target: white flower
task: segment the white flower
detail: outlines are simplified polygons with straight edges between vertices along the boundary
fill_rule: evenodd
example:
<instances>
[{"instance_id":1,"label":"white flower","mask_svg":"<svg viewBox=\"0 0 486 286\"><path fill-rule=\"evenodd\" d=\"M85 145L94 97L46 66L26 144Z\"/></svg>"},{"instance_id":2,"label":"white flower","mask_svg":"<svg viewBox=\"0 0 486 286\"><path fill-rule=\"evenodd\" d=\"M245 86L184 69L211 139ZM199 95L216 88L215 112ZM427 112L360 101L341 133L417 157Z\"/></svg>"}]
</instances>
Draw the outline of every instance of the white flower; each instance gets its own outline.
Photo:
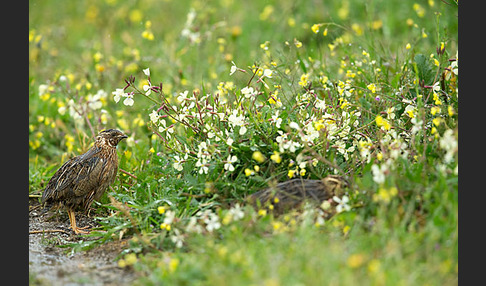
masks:
<instances>
[{"instance_id":1,"label":"white flower","mask_svg":"<svg viewBox=\"0 0 486 286\"><path fill-rule=\"evenodd\" d=\"M40 84L38 88L39 94L39 96L41 96L45 94L48 90L48 88L49 86L45 84L41 84L41 86Z\"/></svg>"},{"instance_id":2,"label":"white flower","mask_svg":"<svg viewBox=\"0 0 486 286\"><path fill-rule=\"evenodd\" d=\"M173 125L172 125L168 127L166 125L166 120L160 120L160 121L161 126L159 126L159 132L166 132L166 136L170 138L172 133L174 132L174 130Z\"/></svg>"},{"instance_id":3,"label":"white flower","mask_svg":"<svg viewBox=\"0 0 486 286\"><path fill-rule=\"evenodd\" d=\"M271 117L272 121L275 122L276 127L279 128L281 127L282 119L278 117L279 115L279 110L277 110L275 114Z\"/></svg>"},{"instance_id":4,"label":"white flower","mask_svg":"<svg viewBox=\"0 0 486 286\"><path fill-rule=\"evenodd\" d=\"M238 160L236 156L232 155L234 156L229 155L226 162L224 166L224 169L229 171L231 172L235 170L234 166L231 164L237 161Z\"/></svg>"},{"instance_id":5,"label":"white flower","mask_svg":"<svg viewBox=\"0 0 486 286\"><path fill-rule=\"evenodd\" d=\"M200 158L196 163L196 167L200 167L199 172L199 174L207 174L209 169L207 165L207 159L203 158Z\"/></svg>"},{"instance_id":6,"label":"white flower","mask_svg":"<svg viewBox=\"0 0 486 286\"><path fill-rule=\"evenodd\" d=\"M148 85L143 85L143 90L145 91L145 95L148 96L150 95L152 91L151 88L152 87L150 82L148 82Z\"/></svg>"},{"instance_id":7,"label":"white flower","mask_svg":"<svg viewBox=\"0 0 486 286\"><path fill-rule=\"evenodd\" d=\"M133 94L131 93L126 93L123 95L127 97L126 98L123 102L124 105L129 106L133 106L134 102L133 98Z\"/></svg>"},{"instance_id":8,"label":"white flower","mask_svg":"<svg viewBox=\"0 0 486 286\"><path fill-rule=\"evenodd\" d=\"M171 210L169 210L165 212L165 217L163 221L163 223L168 224L166 225L171 225L175 217L175 212Z\"/></svg>"},{"instance_id":9,"label":"white flower","mask_svg":"<svg viewBox=\"0 0 486 286\"><path fill-rule=\"evenodd\" d=\"M456 61L453 61L450 66L453 73L457 76L458 76L458 65L457 52L456 55Z\"/></svg>"},{"instance_id":10,"label":"white flower","mask_svg":"<svg viewBox=\"0 0 486 286\"><path fill-rule=\"evenodd\" d=\"M173 166L176 170L181 171L183 170L183 164L188 157L188 156L187 152L184 157L185 158L180 158L178 155L174 156L175 163L174 161Z\"/></svg>"},{"instance_id":11,"label":"white flower","mask_svg":"<svg viewBox=\"0 0 486 286\"><path fill-rule=\"evenodd\" d=\"M115 89L117 90L111 93L114 95L114 100L117 104L123 95L123 97L125 96L124 89Z\"/></svg>"},{"instance_id":12,"label":"white flower","mask_svg":"<svg viewBox=\"0 0 486 286\"><path fill-rule=\"evenodd\" d=\"M387 115L387 119L392 119L392 121L395 117L395 112L394 114L395 107L389 107L389 109L388 107L386 111Z\"/></svg>"},{"instance_id":13,"label":"white flower","mask_svg":"<svg viewBox=\"0 0 486 286\"><path fill-rule=\"evenodd\" d=\"M243 135L247 132L247 128L245 126L241 126L239 132L240 135Z\"/></svg>"},{"instance_id":14,"label":"white flower","mask_svg":"<svg viewBox=\"0 0 486 286\"><path fill-rule=\"evenodd\" d=\"M457 151L458 147L458 143L457 140L454 135L454 131L451 129L447 129L444 133L439 143L439 145L442 149L446 151L444 158L445 163L450 163L453 159L454 155Z\"/></svg>"},{"instance_id":15,"label":"white flower","mask_svg":"<svg viewBox=\"0 0 486 286\"><path fill-rule=\"evenodd\" d=\"M326 107L325 102L324 100L316 99L316 105L315 103L316 108L320 109L321 110L325 110Z\"/></svg>"},{"instance_id":16,"label":"white flower","mask_svg":"<svg viewBox=\"0 0 486 286\"><path fill-rule=\"evenodd\" d=\"M295 122L291 122L289 125L289 127L294 128L292 129L300 130L300 129L299 125Z\"/></svg>"},{"instance_id":17,"label":"white flower","mask_svg":"<svg viewBox=\"0 0 486 286\"><path fill-rule=\"evenodd\" d=\"M96 110L101 108L102 107L102 103L100 99L100 93L98 93L94 95L89 94L87 97L87 99L88 107L93 110Z\"/></svg>"},{"instance_id":18,"label":"white flower","mask_svg":"<svg viewBox=\"0 0 486 286\"><path fill-rule=\"evenodd\" d=\"M158 111L152 110L151 114L148 116L150 116L150 120L155 124L157 124L159 119L159 114L156 112Z\"/></svg>"},{"instance_id":19,"label":"white flower","mask_svg":"<svg viewBox=\"0 0 486 286\"><path fill-rule=\"evenodd\" d=\"M229 210L229 212L231 215L233 220L237 221L238 220L242 219L244 217L244 213L241 208L239 204L237 202L236 205Z\"/></svg>"},{"instance_id":20,"label":"white flower","mask_svg":"<svg viewBox=\"0 0 486 286\"><path fill-rule=\"evenodd\" d=\"M244 98L249 98L255 94L254 89L251 87L243 87L245 88L241 89L241 93L246 97Z\"/></svg>"},{"instance_id":21,"label":"white flower","mask_svg":"<svg viewBox=\"0 0 486 286\"><path fill-rule=\"evenodd\" d=\"M238 115L237 116L238 112L237 110L233 110L232 114L228 117L228 120L233 127L236 126L243 126L245 122L244 121L245 117L243 115L239 116ZM243 135L246 131L246 128L244 133L243 131ZM242 131L240 129L240 135Z\"/></svg>"},{"instance_id":22,"label":"white flower","mask_svg":"<svg viewBox=\"0 0 486 286\"><path fill-rule=\"evenodd\" d=\"M238 68L237 68L236 64L232 61L232 65L233 64L230 70L230 76L234 74Z\"/></svg>"},{"instance_id":23,"label":"white flower","mask_svg":"<svg viewBox=\"0 0 486 286\"><path fill-rule=\"evenodd\" d=\"M272 78L273 71L270 69L265 69L263 73L263 77Z\"/></svg>"},{"instance_id":24,"label":"white flower","mask_svg":"<svg viewBox=\"0 0 486 286\"><path fill-rule=\"evenodd\" d=\"M389 171L388 170L388 166L387 168L386 164L381 165L381 167L375 164L373 164L372 167L373 180L378 184L382 184L385 180L385 172Z\"/></svg>"},{"instance_id":25,"label":"white flower","mask_svg":"<svg viewBox=\"0 0 486 286\"><path fill-rule=\"evenodd\" d=\"M64 115L66 111L66 107L64 106L62 106L58 108L58 110L59 114Z\"/></svg>"},{"instance_id":26,"label":"white flower","mask_svg":"<svg viewBox=\"0 0 486 286\"><path fill-rule=\"evenodd\" d=\"M333 196L333 200L339 204L336 207L336 211L339 213L341 213L343 210L348 211L352 208L347 204L349 202L349 198L347 196L343 196L341 200L338 196Z\"/></svg>"},{"instance_id":27,"label":"white flower","mask_svg":"<svg viewBox=\"0 0 486 286\"><path fill-rule=\"evenodd\" d=\"M208 217L205 218L204 221L206 224L206 228L209 232L213 232L212 231L220 228L221 226L221 222L220 224L218 215L214 214L215 213L210 212L208 216Z\"/></svg>"},{"instance_id":28,"label":"white flower","mask_svg":"<svg viewBox=\"0 0 486 286\"><path fill-rule=\"evenodd\" d=\"M413 123L413 128L412 126L411 132L412 134L416 134L423 129L422 124L423 126L423 120L422 120L417 117L415 117L411 119L411 123Z\"/></svg>"},{"instance_id":29,"label":"white flower","mask_svg":"<svg viewBox=\"0 0 486 286\"><path fill-rule=\"evenodd\" d=\"M188 232L195 233L202 233L203 229L202 226L197 223L197 218L195 217L191 217L189 220L189 222L186 227L186 231Z\"/></svg>"},{"instance_id":30,"label":"white flower","mask_svg":"<svg viewBox=\"0 0 486 286\"><path fill-rule=\"evenodd\" d=\"M143 72L146 76L150 76L150 69L148 68L144 69L143 68Z\"/></svg>"},{"instance_id":31,"label":"white flower","mask_svg":"<svg viewBox=\"0 0 486 286\"><path fill-rule=\"evenodd\" d=\"M183 246L184 238L181 234L179 230L174 228L170 237L171 241L174 243L177 248L181 248Z\"/></svg>"},{"instance_id":32,"label":"white flower","mask_svg":"<svg viewBox=\"0 0 486 286\"><path fill-rule=\"evenodd\" d=\"M182 103L187 97L188 92L187 90L179 94L179 96L177 98L178 101Z\"/></svg>"}]
</instances>

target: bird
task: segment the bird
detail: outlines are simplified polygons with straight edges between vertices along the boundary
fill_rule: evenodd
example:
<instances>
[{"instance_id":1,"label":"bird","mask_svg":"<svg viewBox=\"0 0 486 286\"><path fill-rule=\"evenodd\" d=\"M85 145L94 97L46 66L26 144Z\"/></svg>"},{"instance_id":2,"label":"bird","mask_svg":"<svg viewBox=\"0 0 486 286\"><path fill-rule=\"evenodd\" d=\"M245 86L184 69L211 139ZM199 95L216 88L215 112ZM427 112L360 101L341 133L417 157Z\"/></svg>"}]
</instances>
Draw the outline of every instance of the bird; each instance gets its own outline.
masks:
<instances>
[{"instance_id":1,"label":"bird","mask_svg":"<svg viewBox=\"0 0 486 286\"><path fill-rule=\"evenodd\" d=\"M348 181L344 177L336 175L328 175L327 177L318 180L314 179L306 179L298 178L282 182L251 194L247 199L254 207L268 207L272 205L274 215L279 215L291 209L295 209L301 206L306 200L315 203L320 204L324 201L332 198L335 196L340 196L344 193L343 189L349 185Z\"/></svg>"},{"instance_id":2,"label":"bird","mask_svg":"<svg viewBox=\"0 0 486 286\"><path fill-rule=\"evenodd\" d=\"M74 157L65 162L54 174L49 181L42 195L41 202L47 210L53 207L67 209L71 227L75 234L85 234L90 232L84 230L88 227L78 227L76 224L75 211L80 210L87 211L94 200L99 200L107 189L115 180L118 169L118 158L116 148L120 141L128 137L122 132L116 129L106 129L100 131L96 137L93 146L83 154Z\"/></svg>"}]
</instances>

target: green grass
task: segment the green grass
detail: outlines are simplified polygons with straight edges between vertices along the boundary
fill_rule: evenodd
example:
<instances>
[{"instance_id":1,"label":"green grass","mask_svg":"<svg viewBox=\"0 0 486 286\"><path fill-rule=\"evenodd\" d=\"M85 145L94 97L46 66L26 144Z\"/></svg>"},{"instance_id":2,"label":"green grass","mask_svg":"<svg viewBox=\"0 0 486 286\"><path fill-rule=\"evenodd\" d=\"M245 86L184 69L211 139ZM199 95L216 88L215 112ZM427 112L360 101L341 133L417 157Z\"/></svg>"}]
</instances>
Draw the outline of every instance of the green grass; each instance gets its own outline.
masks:
<instances>
[{"instance_id":1,"label":"green grass","mask_svg":"<svg viewBox=\"0 0 486 286\"><path fill-rule=\"evenodd\" d=\"M133 176L122 173L92 212L105 232L92 232L99 239L71 245L76 249L86 249L107 241L129 236L131 245L120 257L119 264L143 274L138 284L217 285L449 285L457 283L458 264L457 89L457 3L450 1L322 1L217 1L104 1L29 2L29 194L40 194L55 170L68 158L87 150L95 133L104 128L118 128L130 136L118 146L120 168ZM278 217L244 205L246 196L272 183L293 177L322 178L329 174L342 174L351 181L345 194L351 209L326 218L335 209L309 208ZM112 92L125 87L122 98L116 103ZM147 97L142 87L150 82L155 87ZM134 105L126 105L126 95L132 92ZM142 70L150 68L150 79Z\"/></svg>"}]
</instances>

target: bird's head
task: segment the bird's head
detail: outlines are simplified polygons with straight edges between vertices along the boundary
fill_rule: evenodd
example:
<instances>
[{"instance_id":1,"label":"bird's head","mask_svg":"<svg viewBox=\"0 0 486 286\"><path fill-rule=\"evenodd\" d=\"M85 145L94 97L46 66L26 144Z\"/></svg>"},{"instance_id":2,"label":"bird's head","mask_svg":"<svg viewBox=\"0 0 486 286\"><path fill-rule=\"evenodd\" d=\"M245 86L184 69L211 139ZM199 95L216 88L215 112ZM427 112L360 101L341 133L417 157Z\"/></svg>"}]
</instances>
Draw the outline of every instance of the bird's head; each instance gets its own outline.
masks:
<instances>
[{"instance_id":1,"label":"bird's head","mask_svg":"<svg viewBox=\"0 0 486 286\"><path fill-rule=\"evenodd\" d=\"M326 177L322 179L322 180L331 194L331 197L335 195L339 197L344 193L344 189L349 186L349 182L344 177L336 175L330 175Z\"/></svg>"},{"instance_id":2,"label":"bird's head","mask_svg":"<svg viewBox=\"0 0 486 286\"><path fill-rule=\"evenodd\" d=\"M102 145L107 145L111 147L116 147L120 141L128 137L127 135L126 135L122 132L116 129L108 129L100 131L96 138L96 142Z\"/></svg>"}]
</instances>

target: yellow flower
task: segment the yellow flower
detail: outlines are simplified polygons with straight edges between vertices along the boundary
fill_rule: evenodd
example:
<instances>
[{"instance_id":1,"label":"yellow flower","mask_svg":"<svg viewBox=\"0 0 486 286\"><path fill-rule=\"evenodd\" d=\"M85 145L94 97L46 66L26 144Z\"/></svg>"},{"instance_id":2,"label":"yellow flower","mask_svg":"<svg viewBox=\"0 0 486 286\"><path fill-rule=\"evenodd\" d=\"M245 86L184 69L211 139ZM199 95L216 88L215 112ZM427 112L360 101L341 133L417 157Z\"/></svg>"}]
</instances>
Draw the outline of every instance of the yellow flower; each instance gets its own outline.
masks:
<instances>
[{"instance_id":1,"label":"yellow flower","mask_svg":"<svg viewBox=\"0 0 486 286\"><path fill-rule=\"evenodd\" d=\"M238 26L233 26L230 31L231 31L232 38L233 37L237 37L242 34L242 30L241 26L236 25Z\"/></svg>"},{"instance_id":2,"label":"yellow flower","mask_svg":"<svg viewBox=\"0 0 486 286\"><path fill-rule=\"evenodd\" d=\"M442 105L442 102L439 98L437 93L435 92L433 92L433 99L435 104L438 105Z\"/></svg>"},{"instance_id":3,"label":"yellow flower","mask_svg":"<svg viewBox=\"0 0 486 286\"><path fill-rule=\"evenodd\" d=\"M142 32L142 37L146 39L151 41L154 40L154 35L150 30L146 30Z\"/></svg>"},{"instance_id":4,"label":"yellow flower","mask_svg":"<svg viewBox=\"0 0 486 286\"><path fill-rule=\"evenodd\" d=\"M431 107L430 113L434 116L437 114L435 113L440 113L441 111L442 110L438 107L435 106Z\"/></svg>"},{"instance_id":5,"label":"yellow flower","mask_svg":"<svg viewBox=\"0 0 486 286\"><path fill-rule=\"evenodd\" d=\"M375 119L375 121L378 127L382 127L386 130L390 130L391 126L388 121L383 118L382 116L378 115Z\"/></svg>"},{"instance_id":6,"label":"yellow flower","mask_svg":"<svg viewBox=\"0 0 486 286\"><path fill-rule=\"evenodd\" d=\"M424 17L425 13L425 9L419 4L418 3L414 3L412 7L413 9L417 14L420 18Z\"/></svg>"},{"instance_id":7,"label":"yellow flower","mask_svg":"<svg viewBox=\"0 0 486 286\"><path fill-rule=\"evenodd\" d=\"M287 22L288 26L293 27L294 27L296 22L294 18L290 17L291 18L288 18Z\"/></svg>"},{"instance_id":8,"label":"yellow flower","mask_svg":"<svg viewBox=\"0 0 486 286\"><path fill-rule=\"evenodd\" d=\"M373 83L369 84L368 83L367 87L373 94L376 93L376 85Z\"/></svg>"},{"instance_id":9,"label":"yellow flower","mask_svg":"<svg viewBox=\"0 0 486 286\"><path fill-rule=\"evenodd\" d=\"M101 72L105 71L105 66L100 64L96 64L95 67L95 69L96 71L101 73Z\"/></svg>"},{"instance_id":10,"label":"yellow flower","mask_svg":"<svg viewBox=\"0 0 486 286\"><path fill-rule=\"evenodd\" d=\"M136 263L137 261L137 257L135 253L130 253L125 256L125 259L126 265L132 265Z\"/></svg>"},{"instance_id":11,"label":"yellow flower","mask_svg":"<svg viewBox=\"0 0 486 286\"><path fill-rule=\"evenodd\" d=\"M162 223L160 226L160 227L163 231L164 229L168 231L172 230L171 229L171 226L170 225L166 223Z\"/></svg>"},{"instance_id":12,"label":"yellow flower","mask_svg":"<svg viewBox=\"0 0 486 286\"><path fill-rule=\"evenodd\" d=\"M339 8L337 12L338 16L341 20L344 20L348 18L349 14L349 3L348 1L344 1L343 4L343 6Z\"/></svg>"},{"instance_id":13,"label":"yellow flower","mask_svg":"<svg viewBox=\"0 0 486 286\"><path fill-rule=\"evenodd\" d=\"M328 32L328 28L326 28L325 30L324 28L323 35L323 36L327 36Z\"/></svg>"},{"instance_id":14,"label":"yellow flower","mask_svg":"<svg viewBox=\"0 0 486 286\"><path fill-rule=\"evenodd\" d=\"M267 213L268 212L264 209L260 209L259 211L258 209L258 216L265 216Z\"/></svg>"},{"instance_id":15,"label":"yellow flower","mask_svg":"<svg viewBox=\"0 0 486 286\"><path fill-rule=\"evenodd\" d=\"M282 159L279 152L275 151L274 150L274 154L270 156L270 159L276 163L279 164L282 160Z\"/></svg>"},{"instance_id":16,"label":"yellow flower","mask_svg":"<svg viewBox=\"0 0 486 286\"><path fill-rule=\"evenodd\" d=\"M414 118L415 116L414 112L415 108L411 105L408 105L405 109L405 111L410 118Z\"/></svg>"},{"instance_id":17,"label":"yellow flower","mask_svg":"<svg viewBox=\"0 0 486 286\"><path fill-rule=\"evenodd\" d=\"M382 20L376 20L371 23L371 28L375 30L377 30L381 28L382 28L383 24Z\"/></svg>"},{"instance_id":18,"label":"yellow flower","mask_svg":"<svg viewBox=\"0 0 486 286\"><path fill-rule=\"evenodd\" d=\"M297 48L301 48L303 44L299 40L295 39L294 40L294 44Z\"/></svg>"},{"instance_id":19,"label":"yellow flower","mask_svg":"<svg viewBox=\"0 0 486 286\"><path fill-rule=\"evenodd\" d=\"M247 175L247 177L252 175L255 173L253 171L247 168L244 170L246 177Z\"/></svg>"},{"instance_id":20,"label":"yellow flower","mask_svg":"<svg viewBox=\"0 0 486 286\"><path fill-rule=\"evenodd\" d=\"M298 169L293 169L295 170L289 170L288 172L288 176L289 178L293 178L293 177L295 174L297 170Z\"/></svg>"},{"instance_id":21,"label":"yellow flower","mask_svg":"<svg viewBox=\"0 0 486 286\"><path fill-rule=\"evenodd\" d=\"M350 256L349 256L347 260L347 265L351 268L357 268L361 266L364 262L364 255L362 254L354 254Z\"/></svg>"},{"instance_id":22,"label":"yellow flower","mask_svg":"<svg viewBox=\"0 0 486 286\"><path fill-rule=\"evenodd\" d=\"M273 13L274 9L275 8L271 5L266 5L263 10L260 14L260 16L259 14L260 20L264 21L268 19L271 14Z\"/></svg>"},{"instance_id":23,"label":"yellow flower","mask_svg":"<svg viewBox=\"0 0 486 286\"><path fill-rule=\"evenodd\" d=\"M325 121L322 119L318 120L320 121L315 121L314 123L314 127L316 131L318 131L326 127L325 126L323 123Z\"/></svg>"},{"instance_id":24,"label":"yellow flower","mask_svg":"<svg viewBox=\"0 0 486 286\"><path fill-rule=\"evenodd\" d=\"M169 265L169 272L174 273L177 268L179 264L179 262L180 262L178 258L174 258L170 260Z\"/></svg>"},{"instance_id":25,"label":"yellow flower","mask_svg":"<svg viewBox=\"0 0 486 286\"><path fill-rule=\"evenodd\" d=\"M299 173L301 177L305 176L306 172L306 169L301 169L299 172Z\"/></svg>"},{"instance_id":26,"label":"yellow flower","mask_svg":"<svg viewBox=\"0 0 486 286\"><path fill-rule=\"evenodd\" d=\"M256 160L259 163L263 163L265 160L265 156L259 151L254 151L252 155L252 159Z\"/></svg>"},{"instance_id":27,"label":"yellow flower","mask_svg":"<svg viewBox=\"0 0 486 286\"><path fill-rule=\"evenodd\" d=\"M425 32L424 28L423 30L422 28L422 38L427 38L428 36Z\"/></svg>"},{"instance_id":28,"label":"yellow flower","mask_svg":"<svg viewBox=\"0 0 486 286\"><path fill-rule=\"evenodd\" d=\"M382 152L378 152L376 158L377 156L377 158L380 162L383 158L383 153Z\"/></svg>"},{"instance_id":29,"label":"yellow flower","mask_svg":"<svg viewBox=\"0 0 486 286\"><path fill-rule=\"evenodd\" d=\"M320 24L314 24L311 28L311 29L316 35L319 31Z\"/></svg>"},{"instance_id":30,"label":"yellow flower","mask_svg":"<svg viewBox=\"0 0 486 286\"><path fill-rule=\"evenodd\" d=\"M440 122L441 122L441 118L437 117L432 120L432 121L435 126L439 126Z\"/></svg>"},{"instance_id":31,"label":"yellow flower","mask_svg":"<svg viewBox=\"0 0 486 286\"><path fill-rule=\"evenodd\" d=\"M454 115L454 111L453 107L449 105L448 108L448 114L449 116L453 116Z\"/></svg>"},{"instance_id":32,"label":"yellow flower","mask_svg":"<svg viewBox=\"0 0 486 286\"><path fill-rule=\"evenodd\" d=\"M361 27L362 26L356 23L353 23L351 27L354 32L355 32L357 36L361 36L363 33L363 28Z\"/></svg>"},{"instance_id":33,"label":"yellow flower","mask_svg":"<svg viewBox=\"0 0 486 286\"><path fill-rule=\"evenodd\" d=\"M307 73L303 73L305 74L302 74L299 82L297 83L301 86L303 86L303 87L308 85L308 81L309 75Z\"/></svg>"},{"instance_id":34,"label":"yellow flower","mask_svg":"<svg viewBox=\"0 0 486 286\"><path fill-rule=\"evenodd\" d=\"M117 265L118 263L118 267L123 268L127 266L126 261L124 259L120 259L119 261L118 259Z\"/></svg>"},{"instance_id":35,"label":"yellow flower","mask_svg":"<svg viewBox=\"0 0 486 286\"><path fill-rule=\"evenodd\" d=\"M133 23L137 23L141 21L143 16L141 11L136 9L133 9L129 14L129 20Z\"/></svg>"},{"instance_id":36,"label":"yellow flower","mask_svg":"<svg viewBox=\"0 0 486 286\"><path fill-rule=\"evenodd\" d=\"M407 50L411 49L411 45L412 44L408 43L407 42L406 47Z\"/></svg>"},{"instance_id":37,"label":"yellow flower","mask_svg":"<svg viewBox=\"0 0 486 286\"><path fill-rule=\"evenodd\" d=\"M380 188L377 193L373 195L373 198L372 198L374 202L382 201L383 202L386 204L388 204L394 196L395 197L398 193L398 189L395 187L391 187L390 189Z\"/></svg>"},{"instance_id":38,"label":"yellow flower","mask_svg":"<svg viewBox=\"0 0 486 286\"><path fill-rule=\"evenodd\" d=\"M437 133L436 135L437 131L437 128L436 127L432 127L431 132L432 135L436 134L435 135L437 139Z\"/></svg>"},{"instance_id":39,"label":"yellow flower","mask_svg":"<svg viewBox=\"0 0 486 286\"><path fill-rule=\"evenodd\" d=\"M159 206L158 209L159 214L164 214L166 210L165 207L161 206Z\"/></svg>"},{"instance_id":40,"label":"yellow flower","mask_svg":"<svg viewBox=\"0 0 486 286\"><path fill-rule=\"evenodd\" d=\"M371 273L377 273L380 269L380 264L379 260L375 259L372 259L368 264L368 272Z\"/></svg>"}]
</instances>

